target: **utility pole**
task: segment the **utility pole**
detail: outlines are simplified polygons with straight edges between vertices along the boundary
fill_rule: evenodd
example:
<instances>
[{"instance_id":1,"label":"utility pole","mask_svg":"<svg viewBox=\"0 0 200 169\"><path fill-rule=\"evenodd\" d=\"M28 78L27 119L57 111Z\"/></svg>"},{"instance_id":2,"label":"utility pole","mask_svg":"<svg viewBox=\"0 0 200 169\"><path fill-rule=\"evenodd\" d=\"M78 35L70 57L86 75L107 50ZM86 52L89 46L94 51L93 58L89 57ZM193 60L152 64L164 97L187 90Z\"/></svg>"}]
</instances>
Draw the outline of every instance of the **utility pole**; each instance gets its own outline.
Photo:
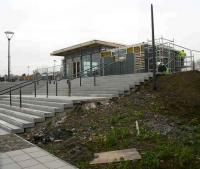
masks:
<instances>
[{"instance_id":1,"label":"utility pole","mask_svg":"<svg viewBox=\"0 0 200 169\"><path fill-rule=\"evenodd\" d=\"M157 90L157 86L156 71L156 57L155 46L155 42L154 27L154 19L153 8L153 4L151 4L151 19L152 33L152 45L153 51L152 49L153 53L153 90Z\"/></svg>"}]
</instances>

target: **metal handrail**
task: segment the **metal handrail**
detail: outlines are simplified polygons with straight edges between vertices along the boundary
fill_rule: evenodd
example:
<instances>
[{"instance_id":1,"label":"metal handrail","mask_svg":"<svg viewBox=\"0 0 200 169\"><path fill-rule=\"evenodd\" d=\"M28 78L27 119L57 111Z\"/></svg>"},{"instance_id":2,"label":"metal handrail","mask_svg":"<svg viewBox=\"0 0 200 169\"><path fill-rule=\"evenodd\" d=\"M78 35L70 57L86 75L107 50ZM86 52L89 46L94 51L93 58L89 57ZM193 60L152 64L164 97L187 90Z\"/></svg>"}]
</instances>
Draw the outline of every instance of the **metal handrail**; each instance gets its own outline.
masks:
<instances>
[{"instance_id":1,"label":"metal handrail","mask_svg":"<svg viewBox=\"0 0 200 169\"><path fill-rule=\"evenodd\" d=\"M19 89L30 85L34 83L38 82L42 80L42 77L41 79L32 81L29 83L22 86L18 86L20 87L14 89L10 88L7 89L11 89L10 90L3 93L0 93L0 95L3 95L10 92L11 90L11 92L14 91L18 90Z\"/></svg>"},{"instance_id":2,"label":"metal handrail","mask_svg":"<svg viewBox=\"0 0 200 169\"><path fill-rule=\"evenodd\" d=\"M13 89L11 87L10 90L2 93L0 93L0 95L3 95L9 93L10 99L10 106L12 106L12 91L14 91L19 90L20 100L20 108L22 108L22 93L21 89L24 87L28 86L32 84L34 84L35 92L35 98L36 96L36 83L40 81L41 79L42 81L42 78L37 80L32 81L29 83L27 83L23 85ZM48 96L48 79L47 81L47 98Z\"/></svg>"},{"instance_id":3,"label":"metal handrail","mask_svg":"<svg viewBox=\"0 0 200 169\"><path fill-rule=\"evenodd\" d=\"M20 85L27 83L31 82L30 81L26 81L21 83L20 83L6 88L2 90L0 90L0 93L4 92L2 91L10 90L10 88L13 88Z\"/></svg>"}]
</instances>

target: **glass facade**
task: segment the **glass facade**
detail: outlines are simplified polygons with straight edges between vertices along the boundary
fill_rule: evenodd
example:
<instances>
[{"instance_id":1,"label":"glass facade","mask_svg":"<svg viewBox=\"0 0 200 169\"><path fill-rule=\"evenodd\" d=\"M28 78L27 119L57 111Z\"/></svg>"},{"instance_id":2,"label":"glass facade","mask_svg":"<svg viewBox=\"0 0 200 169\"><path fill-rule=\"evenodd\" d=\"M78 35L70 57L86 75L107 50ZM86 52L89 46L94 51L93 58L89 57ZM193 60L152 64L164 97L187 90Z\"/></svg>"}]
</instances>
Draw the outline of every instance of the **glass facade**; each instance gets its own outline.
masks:
<instances>
[{"instance_id":1,"label":"glass facade","mask_svg":"<svg viewBox=\"0 0 200 169\"><path fill-rule=\"evenodd\" d=\"M80 72L86 76L90 76L92 71L98 70L98 72L96 72L100 75L103 75L103 70L100 69L100 65L101 67L103 63L103 59L101 59L100 55L101 51L104 51L109 50L114 48L112 47L111 47L103 45L98 45L93 46L90 46L76 49L76 52L75 52L65 55L65 57L63 61L63 69L65 77L66 78L74 77L78 77L80 74Z\"/></svg>"}]
</instances>

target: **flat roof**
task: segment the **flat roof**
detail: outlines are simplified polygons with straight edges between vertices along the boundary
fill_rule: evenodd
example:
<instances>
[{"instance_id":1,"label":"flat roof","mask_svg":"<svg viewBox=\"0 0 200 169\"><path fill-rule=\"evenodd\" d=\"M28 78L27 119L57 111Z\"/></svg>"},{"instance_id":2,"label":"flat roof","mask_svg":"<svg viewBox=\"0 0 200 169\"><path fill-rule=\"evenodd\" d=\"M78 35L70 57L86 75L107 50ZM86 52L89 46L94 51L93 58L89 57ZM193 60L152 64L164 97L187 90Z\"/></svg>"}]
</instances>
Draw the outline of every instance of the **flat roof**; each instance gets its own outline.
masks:
<instances>
[{"instance_id":1,"label":"flat roof","mask_svg":"<svg viewBox=\"0 0 200 169\"><path fill-rule=\"evenodd\" d=\"M116 43L110 42L98 40L93 40L91 41L90 41L82 43L68 47L54 51L51 53L49 54L52 56L64 56L71 53L78 51L81 49L89 47L93 47L101 45L108 47L118 48L120 47L124 47L127 45Z\"/></svg>"}]
</instances>

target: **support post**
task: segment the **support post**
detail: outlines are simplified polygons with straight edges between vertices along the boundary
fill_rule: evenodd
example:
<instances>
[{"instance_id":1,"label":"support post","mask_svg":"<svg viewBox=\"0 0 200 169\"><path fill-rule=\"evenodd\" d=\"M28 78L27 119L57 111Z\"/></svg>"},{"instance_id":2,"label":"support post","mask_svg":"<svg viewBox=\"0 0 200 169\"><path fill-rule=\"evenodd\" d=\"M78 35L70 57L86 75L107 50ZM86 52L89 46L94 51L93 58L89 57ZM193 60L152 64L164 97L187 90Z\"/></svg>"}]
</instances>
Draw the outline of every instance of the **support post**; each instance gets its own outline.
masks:
<instances>
[{"instance_id":1,"label":"support post","mask_svg":"<svg viewBox=\"0 0 200 169\"><path fill-rule=\"evenodd\" d=\"M195 65L194 54L193 57L193 71L195 71Z\"/></svg>"},{"instance_id":2,"label":"support post","mask_svg":"<svg viewBox=\"0 0 200 169\"><path fill-rule=\"evenodd\" d=\"M34 84L34 89L35 99L36 97L36 81Z\"/></svg>"},{"instance_id":3,"label":"support post","mask_svg":"<svg viewBox=\"0 0 200 169\"><path fill-rule=\"evenodd\" d=\"M80 73L79 77L80 81L80 86L82 86L82 78Z\"/></svg>"},{"instance_id":4,"label":"support post","mask_svg":"<svg viewBox=\"0 0 200 169\"><path fill-rule=\"evenodd\" d=\"M21 87L20 90L20 108L22 108L22 98Z\"/></svg>"},{"instance_id":5,"label":"support post","mask_svg":"<svg viewBox=\"0 0 200 169\"><path fill-rule=\"evenodd\" d=\"M58 91L57 82L57 77L56 79L56 97L58 95Z\"/></svg>"},{"instance_id":6,"label":"support post","mask_svg":"<svg viewBox=\"0 0 200 169\"><path fill-rule=\"evenodd\" d=\"M12 95L11 91L12 92L10 87L10 93L9 91L10 99L10 106L12 106Z\"/></svg>"},{"instance_id":7,"label":"support post","mask_svg":"<svg viewBox=\"0 0 200 169\"><path fill-rule=\"evenodd\" d=\"M93 74L94 78L94 86L96 86L96 72L95 70Z\"/></svg>"},{"instance_id":8,"label":"support post","mask_svg":"<svg viewBox=\"0 0 200 169\"><path fill-rule=\"evenodd\" d=\"M46 96L48 99L48 74L47 72L47 76L46 79L47 77L46 84Z\"/></svg>"},{"instance_id":9,"label":"support post","mask_svg":"<svg viewBox=\"0 0 200 169\"><path fill-rule=\"evenodd\" d=\"M67 81L68 85L68 96L71 96L71 80L70 79Z\"/></svg>"},{"instance_id":10,"label":"support post","mask_svg":"<svg viewBox=\"0 0 200 169\"><path fill-rule=\"evenodd\" d=\"M48 99L48 79L46 82L46 96Z\"/></svg>"},{"instance_id":11,"label":"support post","mask_svg":"<svg viewBox=\"0 0 200 169\"><path fill-rule=\"evenodd\" d=\"M152 41L153 55L153 90L157 90L157 86L156 82L157 84L156 79L157 81L156 76L156 57L155 46L155 42L154 27L154 19L153 8L153 4L151 4L151 19L152 33Z\"/></svg>"}]
</instances>

